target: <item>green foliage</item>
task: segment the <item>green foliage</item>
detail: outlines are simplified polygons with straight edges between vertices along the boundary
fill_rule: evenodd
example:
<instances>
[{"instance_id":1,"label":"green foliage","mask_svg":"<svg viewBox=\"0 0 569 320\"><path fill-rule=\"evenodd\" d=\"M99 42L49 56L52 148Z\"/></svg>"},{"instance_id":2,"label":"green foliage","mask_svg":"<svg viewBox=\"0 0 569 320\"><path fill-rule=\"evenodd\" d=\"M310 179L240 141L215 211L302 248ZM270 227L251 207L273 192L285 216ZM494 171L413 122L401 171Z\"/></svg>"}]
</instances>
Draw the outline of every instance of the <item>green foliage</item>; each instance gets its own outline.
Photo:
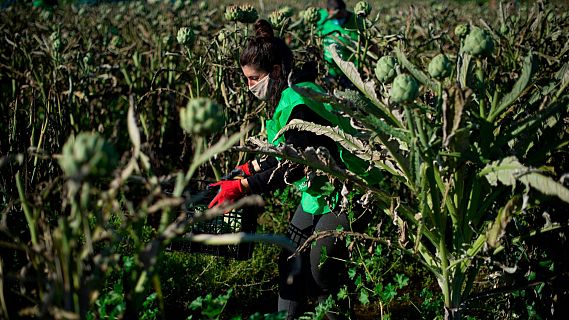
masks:
<instances>
[{"instance_id":1,"label":"green foliage","mask_svg":"<svg viewBox=\"0 0 569 320\"><path fill-rule=\"evenodd\" d=\"M209 319L219 319L221 314L233 292L230 288L225 295L220 295L214 298L211 293L206 295L205 297L199 297L194 300L188 305L191 310L199 310L201 314Z\"/></svg>"}]
</instances>

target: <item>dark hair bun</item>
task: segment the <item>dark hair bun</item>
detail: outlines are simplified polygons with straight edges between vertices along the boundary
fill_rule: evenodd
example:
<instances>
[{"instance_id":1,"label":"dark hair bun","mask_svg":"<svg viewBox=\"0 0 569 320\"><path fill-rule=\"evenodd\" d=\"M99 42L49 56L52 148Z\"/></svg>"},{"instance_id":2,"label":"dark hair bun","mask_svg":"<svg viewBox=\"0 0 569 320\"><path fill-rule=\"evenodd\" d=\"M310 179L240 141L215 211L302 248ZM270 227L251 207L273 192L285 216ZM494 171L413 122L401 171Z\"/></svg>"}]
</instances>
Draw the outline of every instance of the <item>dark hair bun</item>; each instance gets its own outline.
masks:
<instances>
[{"instance_id":1,"label":"dark hair bun","mask_svg":"<svg viewBox=\"0 0 569 320\"><path fill-rule=\"evenodd\" d=\"M261 19L256 21L254 26L256 38L260 38L265 40L267 41L271 41L273 37L274 39L274 34L273 29L271 25L267 20Z\"/></svg>"}]
</instances>

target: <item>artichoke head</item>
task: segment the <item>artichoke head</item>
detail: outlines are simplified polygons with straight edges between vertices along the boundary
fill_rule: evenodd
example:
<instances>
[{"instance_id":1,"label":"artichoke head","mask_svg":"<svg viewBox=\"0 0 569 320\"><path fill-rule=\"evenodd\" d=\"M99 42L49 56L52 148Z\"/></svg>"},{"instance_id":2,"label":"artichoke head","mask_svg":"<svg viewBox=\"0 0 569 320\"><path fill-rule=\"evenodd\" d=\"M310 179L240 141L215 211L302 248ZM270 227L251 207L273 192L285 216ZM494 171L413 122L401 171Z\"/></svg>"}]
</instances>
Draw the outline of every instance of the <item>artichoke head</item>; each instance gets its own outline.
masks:
<instances>
[{"instance_id":1,"label":"artichoke head","mask_svg":"<svg viewBox=\"0 0 569 320\"><path fill-rule=\"evenodd\" d=\"M378 80L382 83L389 83L393 80L397 73L396 68L398 63L396 58L391 56L383 56L377 62L375 70L375 74Z\"/></svg>"},{"instance_id":2,"label":"artichoke head","mask_svg":"<svg viewBox=\"0 0 569 320\"><path fill-rule=\"evenodd\" d=\"M180 108L180 125L185 132L189 134L201 135L205 135L217 132L223 128L225 124L225 117L222 108L215 102L207 98L202 97L190 100L185 108Z\"/></svg>"},{"instance_id":3,"label":"artichoke head","mask_svg":"<svg viewBox=\"0 0 569 320\"><path fill-rule=\"evenodd\" d=\"M471 54L475 56L486 56L492 53L494 48L494 44L491 36L487 32L482 29L474 26L465 39L463 48L464 52Z\"/></svg>"},{"instance_id":4,"label":"artichoke head","mask_svg":"<svg viewBox=\"0 0 569 320\"><path fill-rule=\"evenodd\" d=\"M416 80L411 75L407 74L400 74L393 80L392 89L391 87L390 97L392 101L400 103L401 102L410 101L414 100L417 96L419 91L419 86Z\"/></svg>"},{"instance_id":5,"label":"artichoke head","mask_svg":"<svg viewBox=\"0 0 569 320\"><path fill-rule=\"evenodd\" d=\"M280 29L285 25L287 18L284 14L284 13L279 10L275 11L273 11L268 17L268 21L270 22L274 29Z\"/></svg>"},{"instance_id":6,"label":"artichoke head","mask_svg":"<svg viewBox=\"0 0 569 320\"><path fill-rule=\"evenodd\" d=\"M242 13L240 17L237 21L248 24L250 23L254 23L258 18L258 13L256 9L250 5L246 4L239 7L239 8L241 12Z\"/></svg>"},{"instance_id":7,"label":"artichoke head","mask_svg":"<svg viewBox=\"0 0 569 320\"><path fill-rule=\"evenodd\" d=\"M118 163L118 155L113 146L97 133L85 132L81 132L74 138L71 136L63 146L62 155L58 162L67 177L74 177L78 178L89 177L99 177L110 174L116 167Z\"/></svg>"},{"instance_id":8,"label":"artichoke head","mask_svg":"<svg viewBox=\"0 0 569 320\"><path fill-rule=\"evenodd\" d=\"M191 28L187 27L183 27L178 30L177 35L177 41L182 45L187 47L191 47L195 39L195 35Z\"/></svg>"},{"instance_id":9,"label":"artichoke head","mask_svg":"<svg viewBox=\"0 0 569 320\"><path fill-rule=\"evenodd\" d=\"M320 17L319 11L317 8L313 7L309 7L304 11L303 16L304 21L312 25L314 25L319 21Z\"/></svg>"},{"instance_id":10,"label":"artichoke head","mask_svg":"<svg viewBox=\"0 0 569 320\"><path fill-rule=\"evenodd\" d=\"M430 75L434 78L439 79L443 79L447 77L451 74L452 68L452 64L449 58L444 54L439 54L432 59L428 66L428 71Z\"/></svg>"},{"instance_id":11,"label":"artichoke head","mask_svg":"<svg viewBox=\"0 0 569 320\"><path fill-rule=\"evenodd\" d=\"M242 19L243 18L241 18L243 14L241 8L237 6L233 5L231 5L226 7L226 10L224 15L226 20L231 21L238 21Z\"/></svg>"}]
</instances>

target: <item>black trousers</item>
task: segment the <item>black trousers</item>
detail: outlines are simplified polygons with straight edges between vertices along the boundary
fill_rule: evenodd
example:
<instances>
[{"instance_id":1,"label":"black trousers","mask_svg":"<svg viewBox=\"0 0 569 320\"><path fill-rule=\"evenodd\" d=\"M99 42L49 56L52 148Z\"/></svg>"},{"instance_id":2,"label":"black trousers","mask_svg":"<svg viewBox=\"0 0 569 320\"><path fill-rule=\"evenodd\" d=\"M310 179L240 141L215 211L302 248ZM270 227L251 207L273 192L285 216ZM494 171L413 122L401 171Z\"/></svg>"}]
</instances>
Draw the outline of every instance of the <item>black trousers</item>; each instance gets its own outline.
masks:
<instances>
[{"instance_id":1,"label":"black trousers","mask_svg":"<svg viewBox=\"0 0 569 320\"><path fill-rule=\"evenodd\" d=\"M318 298L319 302L323 301L331 294L335 295L346 278L345 261L348 257L348 252L344 240L333 237L326 237L315 242L298 257L289 259L290 252L286 251L281 252L279 259L279 297L278 310L287 312L287 319L294 319L303 314L309 296ZM340 226L349 231L349 223L345 214L330 213L323 215L312 215L304 211L299 204L288 228L288 237L298 246L302 245L313 233L329 230L335 230ZM286 281L291 269L293 259L302 259L302 268L300 274L296 275L290 284ZM329 319L340 319L339 313L332 311L326 314Z\"/></svg>"}]
</instances>

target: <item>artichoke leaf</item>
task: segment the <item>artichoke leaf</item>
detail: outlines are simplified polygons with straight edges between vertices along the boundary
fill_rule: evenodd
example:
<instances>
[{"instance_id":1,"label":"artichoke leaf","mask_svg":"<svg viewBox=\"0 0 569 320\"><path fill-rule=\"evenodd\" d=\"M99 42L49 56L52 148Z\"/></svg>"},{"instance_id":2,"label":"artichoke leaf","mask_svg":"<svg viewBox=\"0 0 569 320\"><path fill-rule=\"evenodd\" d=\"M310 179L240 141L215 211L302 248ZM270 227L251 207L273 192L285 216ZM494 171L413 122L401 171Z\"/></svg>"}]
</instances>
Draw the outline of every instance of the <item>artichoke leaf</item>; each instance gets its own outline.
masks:
<instances>
[{"instance_id":1,"label":"artichoke leaf","mask_svg":"<svg viewBox=\"0 0 569 320\"><path fill-rule=\"evenodd\" d=\"M499 182L505 185L514 186L518 180L526 186L534 188L544 194L556 196L562 200L569 203L569 189L564 186L560 183L547 176L543 175L540 171L526 167L519 162L516 158L512 156L492 163L488 165L480 172L479 176L485 176L489 183L494 186Z\"/></svg>"}]
</instances>

